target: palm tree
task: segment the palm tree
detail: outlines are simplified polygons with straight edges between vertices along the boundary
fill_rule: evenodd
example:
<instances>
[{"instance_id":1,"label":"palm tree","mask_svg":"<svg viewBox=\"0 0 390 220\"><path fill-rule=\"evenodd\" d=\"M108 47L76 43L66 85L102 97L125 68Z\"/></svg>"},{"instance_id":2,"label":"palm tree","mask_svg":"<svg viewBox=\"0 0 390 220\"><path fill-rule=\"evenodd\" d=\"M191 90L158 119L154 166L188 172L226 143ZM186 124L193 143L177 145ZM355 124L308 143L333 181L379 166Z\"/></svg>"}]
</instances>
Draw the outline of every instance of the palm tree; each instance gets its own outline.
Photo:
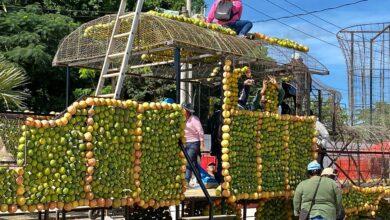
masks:
<instances>
[{"instance_id":1,"label":"palm tree","mask_svg":"<svg viewBox=\"0 0 390 220\"><path fill-rule=\"evenodd\" d=\"M6 109L10 109L10 107L16 107L20 109L24 106L24 102L29 94L19 89L21 87L27 83L28 78L24 70L16 65L6 60L4 56L0 55L0 107L5 107Z\"/></svg>"}]
</instances>

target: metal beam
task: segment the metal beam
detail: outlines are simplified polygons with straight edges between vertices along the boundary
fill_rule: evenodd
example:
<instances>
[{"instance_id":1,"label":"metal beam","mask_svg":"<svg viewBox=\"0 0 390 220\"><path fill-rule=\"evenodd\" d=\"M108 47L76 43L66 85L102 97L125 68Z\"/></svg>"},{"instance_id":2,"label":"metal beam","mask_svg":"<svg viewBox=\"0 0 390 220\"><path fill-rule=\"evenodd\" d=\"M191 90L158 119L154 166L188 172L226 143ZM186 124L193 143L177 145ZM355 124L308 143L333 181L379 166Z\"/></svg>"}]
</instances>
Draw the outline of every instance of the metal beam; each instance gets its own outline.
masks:
<instances>
[{"instance_id":1,"label":"metal beam","mask_svg":"<svg viewBox=\"0 0 390 220\"><path fill-rule=\"evenodd\" d=\"M354 154L359 155L357 154L364 155L390 155L390 152L384 151L383 152L379 151L367 151L349 150L327 150L326 152L330 154L333 154L348 155Z\"/></svg>"},{"instance_id":2,"label":"metal beam","mask_svg":"<svg viewBox=\"0 0 390 220\"><path fill-rule=\"evenodd\" d=\"M181 74L180 56L180 48L176 47L174 50L174 67L176 79L176 103L180 104L180 92Z\"/></svg>"},{"instance_id":3,"label":"metal beam","mask_svg":"<svg viewBox=\"0 0 390 220\"><path fill-rule=\"evenodd\" d=\"M70 84L70 70L68 65L66 68L66 102L65 107L68 107L69 105L69 100Z\"/></svg>"}]
</instances>

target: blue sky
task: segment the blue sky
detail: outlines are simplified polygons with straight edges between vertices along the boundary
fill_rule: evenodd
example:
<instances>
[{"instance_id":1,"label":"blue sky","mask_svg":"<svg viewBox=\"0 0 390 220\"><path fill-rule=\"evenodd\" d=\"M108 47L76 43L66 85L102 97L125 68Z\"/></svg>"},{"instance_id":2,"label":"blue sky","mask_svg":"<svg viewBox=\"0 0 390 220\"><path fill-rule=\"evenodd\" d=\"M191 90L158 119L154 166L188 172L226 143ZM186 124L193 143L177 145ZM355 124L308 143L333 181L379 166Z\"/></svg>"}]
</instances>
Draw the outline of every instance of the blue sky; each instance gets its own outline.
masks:
<instances>
[{"instance_id":1,"label":"blue sky","mask_svg":"<svg viewBox=\"0 0 390 220\"><path fill-rule=\"evenodd\" d=\"M316 58L328 68L330 72L330 76L325 76L315 77L324 83L337 89L342 93L343 97L342 103L347 103L348 88L345 61L341 49L329 45L320 41L307 36L275 21L255 23L252 31L259 32L272 36L292 39L298 42L310 46L310 54ZM341 27L346 27L357 24L389 21L390 0L370 0L354 5L318 13L314 14L324 19ZM298 18L288 18L281 21L324 40L332 43L338 45L337 39L335 35L324 31ZM306 10L311 11L323 9L357 1L358 0L287 0ZM243 3L249 5L274 17L292 15L264 0L243 0ZM251 9L244 6L244 10L242 19L253 21L266 19L268 18ZM324 22L310 15L307 15L302 17L334 33L338 32L339 28ZM286 9L295 13L302 13L301 10L289 4L283 0L269 0L272 2L282 6ZM206 0L206 3L209 8L213 1L211 0Z\"/></svg>"}]
</instances>

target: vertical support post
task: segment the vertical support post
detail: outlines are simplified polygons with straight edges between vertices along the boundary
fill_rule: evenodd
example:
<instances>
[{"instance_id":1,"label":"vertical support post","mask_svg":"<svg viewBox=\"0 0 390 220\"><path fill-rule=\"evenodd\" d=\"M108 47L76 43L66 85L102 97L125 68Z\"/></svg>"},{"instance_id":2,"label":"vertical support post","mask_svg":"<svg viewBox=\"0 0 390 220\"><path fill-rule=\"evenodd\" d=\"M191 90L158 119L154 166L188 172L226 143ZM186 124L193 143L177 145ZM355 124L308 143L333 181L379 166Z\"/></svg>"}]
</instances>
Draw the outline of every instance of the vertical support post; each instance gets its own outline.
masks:
<instances>
[{"instance_id":1,"label":"vertical support post","mask_svg":"<svg viewBox=\"0 0 390 220\"><path fill-rule=\"evenodd\" d=\"M68 107L69 105L69 98L70 82L70 70L68 65L66 68L66 106L64 107Z\"/></svg>"},{"instance_id":2,"label":"vertical support post","mask_svg":"<svg viewBox=\"0 0 390 220\"><path fill-rule=\"evenodd\" d=\"M246 220L247 218L247 202L248 201L244 200L243 209L243 220Z\"/></svg>"},{"instance_id":3,"label":"vertical support post","mask_svg":"<svg viewBox=\"0 0 390 220\"><path fill-rule=\"evenodd\" d=\"M101 209L101 220L104 220L105 218L105 209L103 209L105 208Z\"/></svg>"},{"instance_id":4,"label":"vertical support post","mask_svg":"<svg viewBox=\"0 0 390 220\"><path fill-rule=\"evenodd\" d=\"M373 112L373 78L373 44L374 40L372 38L370 41L370 72L369 83L370 95L369 99L370 105L370 125L372 125L373 121L373 116L372 118Z\"/></svg>"},{"instance_id":5,"label":"vertical support post","mask_svg":"<svg viewBox=\"0 0 390 220\"><path fill-rule=\"evenodd\" d=\"M198 102L199 110L198 117L201 118L201 88L202 84L201 83L197 84L199 85L198 96ZM194 101L195 103L195 100Z\"/></svg>"},{"instance_id":6,"label":"vertical support post","mask_svg":"<svg viewBox=\"0 0 390 220\"><path fill-rule=\"evenodd\" d=\"M351 32L351 45L350 64L350 72L348 76L349 86L349 100L350 118L350 123L353 127L354 123L354 115L355 111L354 100L355 102L354 95L354 34L355 33Z\"/></svg>"},{"instance_id":7,"label":"vertical support post","mask_svg":"<svg viewBox=\"0 0 390 220\"><path fill-rule=\"evenodd\" d=\"M176 47L174 50L174 67L176 79L176 103L180 104L181 99L180 101L181 85L181 77L180 60L180 48Z\"/></svg>"},{"instance_id":8,"label":"vertical support post","mask_svg":"<svg viewBox=\"0 0 390 220\"><path fill-rule=\"evenodd\" d=\"M332 130L333 134L336 134L336 95L337 94L333 93L333 105L332 120Z\"/></svg>"},{"instance_id":9,"label":"vertical support post","mask_svg":"<svg viewBox=\"0 0 390 220\"><path fill-rule=\"evenodd\" d=\"M319 88L318 93L318 118L321 123L322 121L322 92Z\"/></svg>"},{"instance_id":10,"label":"vertical support post","mask_svg":"<svg viewBox=\"0 0 390 220\"><path fill-rule=\"evenodd\" d=\"M357 154L358 162L356 170L357 170L358 178L358 184L360 187L361 183L361 170L360 172L361 165L360 150L360 144L358 144L357 149Z\"/></svg>"},{"instance_id":11,"label":"vertical support post","mask_svg":"<svg viewBox=\"0 0 390 220\"><path fill-rule=\"evenodd\" d=\"M186 7L189 17L193 16L192 15L192 0L186 0Z\"/></svg>"}]
</instances>

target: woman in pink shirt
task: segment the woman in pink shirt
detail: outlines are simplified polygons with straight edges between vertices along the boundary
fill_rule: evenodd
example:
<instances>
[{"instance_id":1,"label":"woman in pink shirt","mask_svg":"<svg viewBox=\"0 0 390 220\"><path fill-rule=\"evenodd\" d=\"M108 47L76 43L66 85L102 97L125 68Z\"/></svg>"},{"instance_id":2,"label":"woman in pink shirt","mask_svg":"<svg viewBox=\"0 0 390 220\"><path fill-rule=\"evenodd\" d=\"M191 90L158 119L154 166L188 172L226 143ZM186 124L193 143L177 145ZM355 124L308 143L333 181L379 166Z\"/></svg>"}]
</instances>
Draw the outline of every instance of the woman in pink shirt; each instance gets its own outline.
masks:
<instances>
[{"instance_id":1,"label":"woman in pink shirt","mask_svg":"<svg viewBox=\"0 0 390 220\"><path fill-rule=\"evenodd\" d=\"M204 132L200 121L199 118L193 115L194 111L194 110L191 104L183 104L182 106L186 111L186 125L185 129L186 147L185 146L186 151L189 156L191 161L195 166L195 167L199 167L197 164L197 157L202 152L200 151L204 149ZM186 173L185 177L188 184L190 180L192 175L192 172L188 163L187 166Z\"/></svg>"},{"instance_id":2,"label":"woman in pink shirt","mask_svg":"<svg viewBox=\"0 0 390 220\"><path fill-rule=\"evenodd\" d=\"M208 23L215 22L221 25L230 27L231 28L236 31L238 35L242 36L246 36L251 29L253 25L252 22L245 20L240 20L243 11L242 2L241 0L215 0L208 15L207 21ZM219 3L227 3L225 2L230 2L232 3L231 12L231 18L228 20L218 20L216 17L216 12L217 14L220 7L221 9L221 4Z\"/></svg>"}]
</instances>

